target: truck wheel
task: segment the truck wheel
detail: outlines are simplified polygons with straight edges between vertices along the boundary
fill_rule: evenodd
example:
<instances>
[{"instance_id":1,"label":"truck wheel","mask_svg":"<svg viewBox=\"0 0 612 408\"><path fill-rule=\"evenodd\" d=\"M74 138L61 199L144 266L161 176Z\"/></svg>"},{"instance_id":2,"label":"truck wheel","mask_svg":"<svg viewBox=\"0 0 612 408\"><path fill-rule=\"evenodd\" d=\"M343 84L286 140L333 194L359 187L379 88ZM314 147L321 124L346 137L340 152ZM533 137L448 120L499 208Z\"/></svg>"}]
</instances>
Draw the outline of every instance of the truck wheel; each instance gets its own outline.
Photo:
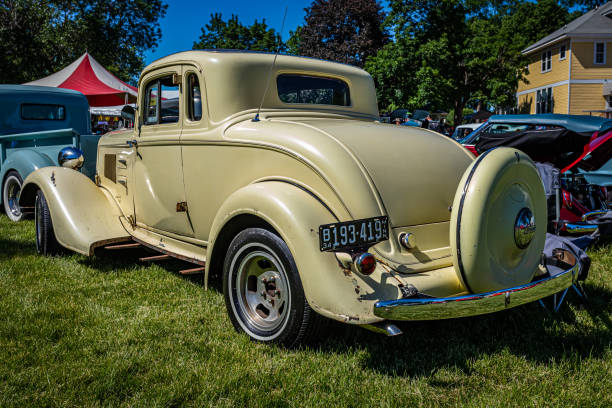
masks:
<instances>
[{"instance_id":1,"label":"truck wheel","mask_svg":"<svg viewBox=\"0 0 612 408\"><path fill-rule=\"evenodd\" d=\"M40 189L37 193L35 203L35 219L36 241L36 248L38 253L44 255L54 255L60 252L61 247L55 237L50 212L46 199L42 191Z\"/></svg>"},{"instance_id":2,"label":"truck wheel","mask_svg":"<svg viewBox=\"0 0 612 408\"><path fill-rule=\"evenodd\" d=\"M18 203L19 195L23 181L18 172L14 171L9 171L6 176L3 187L3 201L5 212L11 221L18 222L24 218Z\"/></svg>"},{"instance_id":3,"label":"truck wheel","mask_svg":"<svg viewBox=\"0 0 612 408\"><path fill-rule=\"evenodd\" d=\"M231 243L224 262L223 287L227 311L236 330L245 332L254 340L274 343L288 347L292 347L308 341L319 331L324 319L310 308L305 296L297 268L288 247L282 239L270 231L259 228L249 228L238 234Z\"/></svg>"}]
</instances>

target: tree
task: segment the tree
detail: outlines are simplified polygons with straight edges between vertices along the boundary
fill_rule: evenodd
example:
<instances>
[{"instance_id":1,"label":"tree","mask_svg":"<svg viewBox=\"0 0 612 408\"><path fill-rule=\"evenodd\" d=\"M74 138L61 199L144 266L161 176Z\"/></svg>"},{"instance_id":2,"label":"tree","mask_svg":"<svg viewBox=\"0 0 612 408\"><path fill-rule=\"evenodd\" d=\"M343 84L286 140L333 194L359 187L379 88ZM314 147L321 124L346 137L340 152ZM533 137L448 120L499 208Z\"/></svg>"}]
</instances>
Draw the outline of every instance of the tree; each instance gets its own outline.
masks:
<instances>
[{"instance_id":1,"label":"tree","mask_svg":"<svg viewBox=\"0 0 612 408\"><path fill-rule=\"evenodd\" d=\"M165 15L167 6L160 0L143 1L139 0L117 0L110 2L102 0L0 0L0 83L19 83L34 80L52 73L64 67L87 51L119 78L128 81L138 75L143 68L145 51L156 46L161 36L158 20Z\"/></svg>"},{"instance_id":2,"label":"tree","mask_svg":"<svg viewBox=\"0 0 612 408\"><path fill-rule=\"evenodd\" d=\"M388 42L388 36L382 27L385 15L380 4L375 0L314 0L310 7L306 8L305 25L299 29L298 52L301 55L330 60L363 67L367 58L373 55Z\"/></svg>"},{"instance_id":3,"label":"tree","mask_svg":"<svg viewBox=\"0 0 612 408\"><path fill-rule=\"evenodd\" d=\"M201 28L201 34L198 42L193 42L193 49L232 49L274 52L280 47L280 51L284 51L286 47L282 41L280 35L276 33L274 29L268 27L264 19L262 22L255 21L251 26L246 26L241 23L236 15L232 15L228 21L224 21L221 13L215 13L211 15L210 22Z\"/></svg>"},{"instance_id":4,"label":"tree","mask_svg":"<svg viewBox=\"0 0 612 408\"><path fill-rule=\"evenodd\" d=\"M572 17L567 8L553 0L542 0L538 2L516 0L494 1L470 0L419 0L408 2L401 0L389 0L391 11L386 21L386 26L394 32L395 42L388 45L366 63L366 68L373 76L379 89L379 103L383 106L395 106L399 103L410 109L425 108L432 110L453 110L455 123L462 123L464 108L473 105L510 107L515 105L514 96L517 85L524 73L526 62L521 50L568 22ZM393 67L394 75L388 78L382 72L387 67Z\"/></svg>"}]
</instances>

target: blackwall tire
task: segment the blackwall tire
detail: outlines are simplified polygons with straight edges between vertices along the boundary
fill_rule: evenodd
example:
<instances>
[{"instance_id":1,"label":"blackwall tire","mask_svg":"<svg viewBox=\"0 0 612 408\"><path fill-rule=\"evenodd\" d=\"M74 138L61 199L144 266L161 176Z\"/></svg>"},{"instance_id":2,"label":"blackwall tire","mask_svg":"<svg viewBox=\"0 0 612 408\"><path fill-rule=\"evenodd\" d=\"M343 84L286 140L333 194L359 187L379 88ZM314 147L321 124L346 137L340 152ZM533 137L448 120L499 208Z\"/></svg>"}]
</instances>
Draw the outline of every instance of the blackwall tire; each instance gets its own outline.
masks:
<instances>
[{"instance_id":1,"label":"blackwall tire","mask_svg":"<svg viewBox=\"0 0 612 408\"><path fill-rule=\"evenodd\" d=\"M452 208L450 227L450 239L453 262L458 275L470 292L481 293L502 289L528 283L532 280L540 262L545 240L547 225L547 205L542 181L534 164L528 156L518 150L510 148L497 148L486 152L475 160L465 172L457 190Z\"/></svg>"},{"instance_id":2,"label":"blackwall tire","mask_svg":"<svg viewBox=\"0 0 612 408\"><path fill-rule=\"evenodd\" d=\"M307 302L297 268L288 247L282 239L270 231L259 228L249 228L238 234L231 243L225 258L223 276L223 288L227 310L233 325L238 332L244 332L256 341L273 343L288 347L294 347L312 340L323 326L324 318L312 310Z\"/></svg>"},{"instance_id":3,"label":"blackwall tire","mask_svg":"<svg viewBox=\"0 0 612 408\"><path fill-rule=\"evenodd\" d=\"M14 171L7 172L7 174L4 181L2 191L2 198L6 215L8 216L11 221L17 222L22 220L24 216L18 203L19 194L23 183L22 179L18 172Z\"/></svg>"},{"instance_id":4,"label":"blackwall tire","mask_svg":"<svg viewBox=\"0 0 612 408\"><path fill-rule=\"evenodd\" d=\"M35 215L36 249L39 254L49 256L58 254L61 250L61 247L56 238L54 232L51 216L46 198L40 189L37 193L35 203Z\"/></svg>"}]
</instances>

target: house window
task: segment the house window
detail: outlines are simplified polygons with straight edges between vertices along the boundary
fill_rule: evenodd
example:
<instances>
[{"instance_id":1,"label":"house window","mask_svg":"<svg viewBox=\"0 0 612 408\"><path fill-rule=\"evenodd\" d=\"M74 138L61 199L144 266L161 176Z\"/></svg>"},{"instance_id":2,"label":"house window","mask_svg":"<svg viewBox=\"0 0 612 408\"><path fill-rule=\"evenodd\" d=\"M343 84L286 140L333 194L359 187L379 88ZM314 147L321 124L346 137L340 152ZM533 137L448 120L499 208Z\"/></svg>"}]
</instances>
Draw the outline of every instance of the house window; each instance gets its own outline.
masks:
<instances>
[{"instance_id":1,"label":"house window","mask_svg":"<svg viewBox=\"0 0 612 408\"><path fill-rule=\"evenodd\" d=\"M536 114L547 113L553 113L553 95L552 88L543 88L545 89L538 90L536 96Z\"/></svg>"},{"instance_id":2,"label":"house window","mask_svg":"<svg viewBox=\"0 0 612 408\"><path fill-rule=\"evenodd\" d=\"M596 42L594 45L594 64L605 64L606 62L606 44L603 42Z\"/></svg>"},{"instance_id":3,"label":"house window","mask_svg":"<svg viewBox=\"0 0 612 408\"><path fill-rule=\"evenodd\" d=\"M559 58L560 60L564 60L566 57L566 45L564 44L560 46L559 51Z\"/></svg>"},{"instance_id":4,"label":"house window","mask_svg":"<svg viewBox=\"0 0 612 408\"><path fill-rule=\"evenodd\" d=\"M541 72L547 72L551 70L552 54L551 50L550 50L543 52L541 56Z\"/></svg>"}]
</instances>

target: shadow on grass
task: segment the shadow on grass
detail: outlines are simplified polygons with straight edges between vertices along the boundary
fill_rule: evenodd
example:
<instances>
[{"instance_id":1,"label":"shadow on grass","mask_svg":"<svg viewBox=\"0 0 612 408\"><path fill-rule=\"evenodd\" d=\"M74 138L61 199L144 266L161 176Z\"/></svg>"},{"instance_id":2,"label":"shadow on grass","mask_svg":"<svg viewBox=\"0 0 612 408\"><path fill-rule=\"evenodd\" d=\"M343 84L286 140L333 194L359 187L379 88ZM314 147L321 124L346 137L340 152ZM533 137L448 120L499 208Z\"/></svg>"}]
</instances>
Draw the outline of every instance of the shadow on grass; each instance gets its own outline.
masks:
<instances>
[{"instance_id":1,"label":"shadow on grass","mask_svg":"<svg viewBox=\"0 0 612 408\"><path fill-rule=\"evenodd\" d=\"M34 241L14 240L4 238L0 238L0 260L5 259L10 259L16 257L26 256L36 254L36 246Z\"/></svg>"},{"instance_id":2,"label":"shadow on grass","mask_svg":"<svg viewBox=\"0 0 612 408\"><path fill-rule=\"evenodd\" d=\"M146 267L154 264L159 266L171 273L193 283L203 285L203 274L189 275L181 275L179 271L199 267L197 265L179 260L175 258L170 258L153 262L141 261L138 259L156 255L160 255L160 253L145 247L140 247L132 249L112 250L96 249L93 257L84 257L78 260L80 264L94 269L102 273L112 273L118 270L128 270L140 267Z\"/></svg>"},{"instance_id":3,"label":"shadow on grass","mask_svg":"<svg viewBox=\"0 0 612 408\"><path fill-rule=\"evenodd\" d=\"M459 370L468 374L474 370L472 360L502 352L540 364L567 359L598 358L608 351L612 342L612 292L608 289L591 284L587 281L585 288L589 297L589 304L584 313L579 299L572 291L568 295L565 304L559 313L550 313L534 303L503 312L476 317L426 322L401 322L396 324L405 334L391 339L355 326L332 322L315 347L319 352L343 355L349 349L362 349L366 351L362 364L365 369L391 376L431 376L441 369L448 368ZM153 253L143 249L116 252L102 251L91 257L78 257L77 262L97 270L101 273L111 273L121 269L126 270L146 264L138 261L138 257L149 256ZM0 259L36 254L34 242L18 240L0 239ZM202 285L202 275L185 276L178 274L179 270L193 268L192 264L176 260L167 260L157 264L168 271L195 284ZM436 386L452 388L459 385L451 381L440 383L440 379L432 379ZM220 291L220 279L213 279L209 282L214 290ZM610 244L612 239L599 241L594 250Z\"/></svg>"},{"instance_id":4,"label":"shadow on grass","mask_svg":"<svg viewBox=\"0 0 612 408\"><path fill-rule=\"evenodd\" d=\"M604 288L591 286L587 283L586 288L590 301L586 310L593 321L578 320L575 313L566 303L558 313L552 313L533 303L503 312L467 318L425 322L395 322L405 334L395 337L384 337L357 327L335 323L327 336L315 347L323 352L344 353L348 347L365 349L368 355L363 362L364 368L392 376L429 376L443 368L454 368L468 374L472 371L470 361L502 351L541 364L571 358L596 358L609 351L612 340L612 322L609 317L612 312L612 292ZM569 292L565 300L576 309L584 308L578 296Z\"/></svg>"}]
</instances>

